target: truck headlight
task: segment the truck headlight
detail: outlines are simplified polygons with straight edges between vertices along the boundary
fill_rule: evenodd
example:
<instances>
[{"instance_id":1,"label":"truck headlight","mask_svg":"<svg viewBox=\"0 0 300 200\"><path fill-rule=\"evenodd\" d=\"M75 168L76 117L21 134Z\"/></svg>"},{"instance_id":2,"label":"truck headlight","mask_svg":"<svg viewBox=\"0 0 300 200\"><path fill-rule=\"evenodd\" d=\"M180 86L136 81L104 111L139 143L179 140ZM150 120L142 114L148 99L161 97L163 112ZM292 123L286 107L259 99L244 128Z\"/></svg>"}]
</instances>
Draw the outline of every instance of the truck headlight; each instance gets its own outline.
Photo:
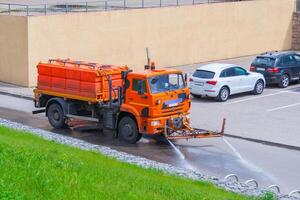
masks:
<instances>
[{"instance_id":1,"label":"truck headlight","mask_svg":"<svg viewBox=\"0 0 300 200\"><path fill-rule=\"evenodd\" d=\"M160 121L158 120L154 120L156 121L151 121L151 126L156 126L160 125Z\"/></svg>"}]
</instances>

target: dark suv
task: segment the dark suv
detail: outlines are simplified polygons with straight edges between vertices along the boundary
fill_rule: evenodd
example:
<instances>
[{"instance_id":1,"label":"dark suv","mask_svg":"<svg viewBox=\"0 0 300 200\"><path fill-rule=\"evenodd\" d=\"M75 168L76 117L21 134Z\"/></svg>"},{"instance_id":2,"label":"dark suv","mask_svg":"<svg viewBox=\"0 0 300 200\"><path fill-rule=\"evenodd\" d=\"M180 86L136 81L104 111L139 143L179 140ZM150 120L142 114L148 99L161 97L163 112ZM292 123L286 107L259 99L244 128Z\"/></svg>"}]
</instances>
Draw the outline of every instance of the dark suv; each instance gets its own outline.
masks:
<instances>
[{"instance_id":1,"label":"dark suv","mask_svg":"<svg viewBox=\"0 0 300 200\"><path fill-rule=\"evenodd\" d=\"M295 52L267 52L256 57L252 63L249 71L258 72L264 75L267 84L272 84L274 83L279 85L277 86L284 88L288 86L291 81L300 81L300 55Z\"/></svg>"}]
</instances>

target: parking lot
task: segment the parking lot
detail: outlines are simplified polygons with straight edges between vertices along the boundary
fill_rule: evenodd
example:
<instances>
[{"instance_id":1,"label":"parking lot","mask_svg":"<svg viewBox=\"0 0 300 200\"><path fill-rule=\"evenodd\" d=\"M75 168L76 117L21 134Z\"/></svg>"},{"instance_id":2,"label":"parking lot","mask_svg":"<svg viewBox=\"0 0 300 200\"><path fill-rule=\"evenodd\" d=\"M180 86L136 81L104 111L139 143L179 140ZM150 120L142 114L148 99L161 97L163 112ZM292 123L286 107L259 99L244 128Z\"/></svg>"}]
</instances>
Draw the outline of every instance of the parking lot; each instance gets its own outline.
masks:
<instances>
[{"instance_id":1,"label":"parking lot","mask_svg":"<svg viewBox=\"0 0 300 200\"><path fill-rule=\"evenodd\" d=\"M213 130L220 129L222 118L226 118L227 120L225 132L229 134L249 138L300 147L300 141L299 127L300 119L300 84L293 84L284 90L275 86L268 86L265 90L262 95L243 94L232 96L227 102L221 103L208 98L198 99L192 98L192 105L191 116L193 127L202 128ZM248 56L240 58L218 61L217 62L237 64L249 70L249 68L254 56ZM198 67L208 63L201 63L189 66L177 67L190 74Z\"/></svg>"}]
</instances>

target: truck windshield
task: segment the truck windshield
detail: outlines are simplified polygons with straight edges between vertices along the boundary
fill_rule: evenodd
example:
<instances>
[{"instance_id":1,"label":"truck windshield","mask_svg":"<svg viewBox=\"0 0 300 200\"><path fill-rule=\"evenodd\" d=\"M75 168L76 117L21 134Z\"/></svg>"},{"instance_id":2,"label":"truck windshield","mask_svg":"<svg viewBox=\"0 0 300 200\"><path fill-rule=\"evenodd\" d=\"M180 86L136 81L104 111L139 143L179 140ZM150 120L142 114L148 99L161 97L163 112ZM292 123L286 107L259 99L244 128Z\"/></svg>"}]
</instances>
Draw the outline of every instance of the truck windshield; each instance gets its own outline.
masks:
<instances>
[{"instance_id":1,"label":"truck windshield","mask_svg":"<svg viewBox=\"0 0 300 200\"><path fill-rule=\"evenodd\" d=\"M165 74L163 75L155 76L148 79L149 85L150 85L151 93L157 93L174 90L184 88L185 86L185 82L184 82L182 74Z\"/></svg>"}]
</instances>

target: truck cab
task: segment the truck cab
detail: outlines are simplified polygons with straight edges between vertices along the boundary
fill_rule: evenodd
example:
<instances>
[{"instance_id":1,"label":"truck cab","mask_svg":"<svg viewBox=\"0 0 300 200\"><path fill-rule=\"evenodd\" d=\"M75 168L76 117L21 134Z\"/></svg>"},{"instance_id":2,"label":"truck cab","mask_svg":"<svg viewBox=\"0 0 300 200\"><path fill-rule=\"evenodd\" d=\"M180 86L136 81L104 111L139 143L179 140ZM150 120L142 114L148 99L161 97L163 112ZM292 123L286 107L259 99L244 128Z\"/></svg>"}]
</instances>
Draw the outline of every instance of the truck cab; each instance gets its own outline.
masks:
<instances>
[{"instance_id":1,"label":"truck cab","mask_svg":"<svg viewBox=\"0 0 300 200\"><path fill-rule=\"evenodd\" d=\"M127 75L125 82L125 95L124 102L121 106L121 116L128 116L134 119L135 122L129 123L125 126L121 123L123 127L119 127L119 134L127 136L136 134L133 131L138 131L139 134L147 134L151 135L156 134L163 134L166 132L166 128L176 129L180 129L184 128L184 124L189 122L188 116L191 104L190 101L190 95L185 78L181 71L172 69L155 69L151 70L150 69L139 72L132 72ZM137 130L132 125L136 122Z\"/></svg>"}]
</instances>

